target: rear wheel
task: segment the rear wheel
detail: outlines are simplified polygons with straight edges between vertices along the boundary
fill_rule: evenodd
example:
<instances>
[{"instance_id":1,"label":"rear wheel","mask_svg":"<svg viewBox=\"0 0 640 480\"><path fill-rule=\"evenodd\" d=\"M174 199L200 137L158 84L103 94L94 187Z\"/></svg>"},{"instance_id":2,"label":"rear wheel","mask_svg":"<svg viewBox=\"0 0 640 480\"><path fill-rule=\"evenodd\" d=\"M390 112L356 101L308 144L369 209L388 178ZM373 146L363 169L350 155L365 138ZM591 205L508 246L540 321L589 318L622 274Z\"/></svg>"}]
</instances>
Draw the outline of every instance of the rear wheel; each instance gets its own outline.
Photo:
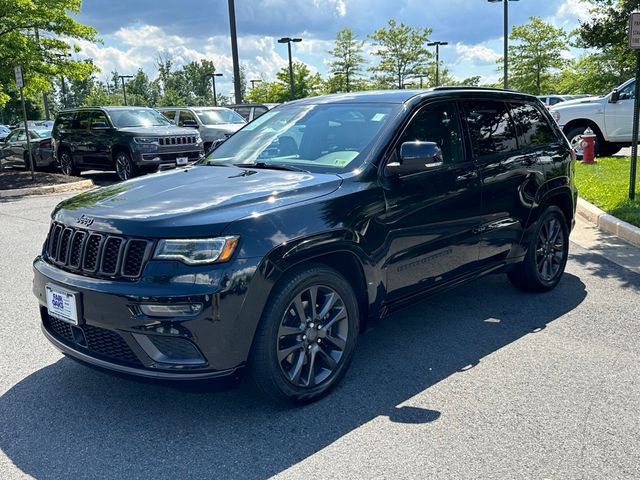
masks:
<instances>
[{"instance_id":1,"label":"rear wheel","mask_svg":"<svg viewBox=\"0 0 640 480\"><path fill-rule=\"evenodd\" d=\"M69 151L65 150L59 154L59 160L60 168L63 174L69 176L75 176L79 175L79 171L75 164Z\"/></svg>"},{"instance_id":2,"label":"rear wheel","mask_svg":"<svg viewBox=\"0 0 640 480\"><path fill-rule=\"evenodd\" d=\"M516 268L508 273L508 278L514 286L523 290L540 292L554 289L563 275L568 256L569 232L566 219L562 211L557 206L549 206L540 218L524 259Z\"/></svg>"},{"instance_id":3,"label":"rear wheel","mask_svg":"<svg viewBox=\"0 0 640 480\"><path fill-rule=\"evenodd\" d=\"M330 391L344 376L353 356L358 332L359 314L355 295L349 283L337 272L323 265L313 264L292 271L278 283L265 309L255 336L250 361L250 371L254 382L264 394L280 402L307 403L318 399Z\"/></svg>"}]
</instances>

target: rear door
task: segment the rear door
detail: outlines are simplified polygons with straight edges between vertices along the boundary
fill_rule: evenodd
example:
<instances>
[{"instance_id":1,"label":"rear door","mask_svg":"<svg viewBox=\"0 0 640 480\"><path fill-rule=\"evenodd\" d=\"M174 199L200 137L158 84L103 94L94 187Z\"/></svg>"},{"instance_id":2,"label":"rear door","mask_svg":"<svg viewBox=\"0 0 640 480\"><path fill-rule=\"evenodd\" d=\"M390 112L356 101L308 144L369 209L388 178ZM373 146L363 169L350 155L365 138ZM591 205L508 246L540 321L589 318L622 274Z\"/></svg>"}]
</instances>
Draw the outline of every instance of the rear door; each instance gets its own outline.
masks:
<instances>
[{"instance_id":1,"label":"rear door","mask_svg":"<svg viewBox=\"0 0 640 480\"><path fill-rule=\"evenodd\" d=\"M476 266L478 254L477 238L473 232L479 223L481 195L477 166L466 154L460 113L456 101L440 101L423 106L409 123L395 146L390 161L394 161L403 142L412 141L436 142L442 150L443 162L441 166L419 173L391 180L384 190L386 211L382 221L387 231L388 256L385 263L388 299L393 301L439 285L470 272Z\"/></svg>"},{"instance_id":2,"label":"rear door","mask_svg":"<svg viewBox=\"0 0 640 480\"><path fill-rule=\"evenodd\" d=\"M91 111L89 122L89 129L87 133L87 139L85 159L86 162L99 167L104 168L112 165L113 163L111 148L112 147L113 131L111 124L105 113L101 110Z\"/></svg>"},{"instance_id":3,"label":"rear door","mask_svg":"<svg viewBox=\"0 0 640 480\"><path fill-rule=\"evenodd\" d=\"M477 231L480 238L479 260L482 267L501 262L508 257L513 246L519 243L523 232L523 226L528 217L523 206L521 196L521 187L527 180L531 166L536 162L534 152L524 152L519 149L517 128L506 103L500 100L486 99L464 100L465 118L470 138L472 154L479 167L482 186L482 221Z\"/></svg>"},{"instance_id":4,"label":"rear door","mask_svg":"<svg viewBox=\"0 0 640 480\"><path fill-rule=\"evenodd\" d=\"M92 112L87 110L76 111L71 122L71 130L68 138L72 148L72 154L74 162L78 165L85 166L92 166L91 143L91 136L89 128L91 119Z\"/></svg>"}]
</instances>

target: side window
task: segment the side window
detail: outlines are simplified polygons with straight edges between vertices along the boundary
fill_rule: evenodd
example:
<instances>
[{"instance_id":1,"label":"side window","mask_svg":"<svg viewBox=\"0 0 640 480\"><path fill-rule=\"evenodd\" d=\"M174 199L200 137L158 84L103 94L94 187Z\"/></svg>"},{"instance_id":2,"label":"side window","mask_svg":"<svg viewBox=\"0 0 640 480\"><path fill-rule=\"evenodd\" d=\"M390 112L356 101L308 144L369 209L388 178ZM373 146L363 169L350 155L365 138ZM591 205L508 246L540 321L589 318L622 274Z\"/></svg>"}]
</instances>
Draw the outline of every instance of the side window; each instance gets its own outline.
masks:
<instances>
[{"instance_id":1,"label":"side window","mask_svg":"<svg viewBox=\"0 0 640 480\"><path fill-rule=\"evenodd\" d=\"M58 134L67 132L71 127L73 117L73 113L62 113L58 115L54 124L54 130L53 135L58 135Z\"/></svg>"},{"instance_id":2,"label":"side window","mask_svg":"<svg viewBox=\"0 0 640 480\"><path fill-rule=\"evenodd\" d=\"M258 106L254 108L254 115L253 119L255 119L259 117L268 111L268 110L266 107Z\"/></svg>"},{"instance_id":3,"label":"side window","mask_svg":"<svg viewBox=\"0 0 640 480\"><path fill-rule=\"evenodd\" d=\"M176 113L175 109L171 111L163 111L161 112L165 117L171 121L175 121Z\"/></svg>"},{"instance_id":4,"label":"side window","mask_svg":"<svg viewBox=\"0 0 640 480\"><path fill-rule=\"evenodd\" d=\"M558 140L557 135L545 116L537 109L533 106L528 104L520 104L518 105L511 105L511 115L519 128L521 137L522 147L526 147L542 145L557 142Z\"/></svg>"},{"instance_id":5,"label":"side window","mask_svg":"<svg viewBox=\"0 0 640 480\"><path fill-rule=\"evenodd\" d=\"M555 105L563 101L561 98L557 97L550 97L549 100L549 105Z\"/></svg>"},{"instance_id":6,"label":"side window","mask_svg":"<svg viewBox=\"0 0 640 480\"><path fill-rule=\"evenodd\" d=\"M93 112L91 120L91 126L93 126L97 124L101 126L107 126L111 125L105 113L101 111L95 111L97 112Z\"/></svg>"},{"instance_id":7,"label":"side window","mask_svg":"<svg viewBox=\"0 0 640 480\"><path fill-rule=\"evenodd\" d=\"M507 153L518 149L516 130L505 103L497 101L470 101L466 103L465 113L471 139L473 153L476 158L480 158L502 153Z\"/></svg>"},{"instance_id":8,"label":"side window","mask_svg":"<svg viewBox=\"0 0 640 480\"><path fill-rule=\"evenodd\" d=\"M11 142L16 141L16 140L18 133L19 132L15 131L11 133L6 137L5 142L7 143Z\"/></svg>"},{"instance_id":9,"label":"side window","mask_svg":"<svg viewBox=\"0 0 640 480\"><path fill-rule=\"evenodd\" d=\"M26 141L26 135L24 130L19 130L17 133L14 141Z\"/></svg>"},{"instance_id":10,"label":"side window","mask_svg":"<svg viewBox=\"0 0 640 480\"><path fill-rule=\"evenodd\" d=\"M179 114L179 119L178 124L179 126L183 126L185 121L192 121L197 123L197 121L195 117L188 111L181 110Z\"/></svg>"},{"instance_id":11,"label":"side window","mask_svg":"<svg viewBox=\"0 0 640 480\"><path fill-rule=\"evenodd\" d=\"M250 121L251 107L236 107L238 108L233 109L245 119L245 120Z\"/></svg>"},{"instance_id":12,"label":"side window","mask_svg":"<svg viewBox=\"0 0 640 480\"><path fill-rule=\"evenodd\" d=\"M401 138L399 145L405 142L413 141L434 142L439 146L442 151L444 163L463 162L465 158L458 110L455 104L447 101L423 107L411 121Z\"/></svg>"},{"instance_id":13,"label":"side window","mask_svg":"<svg viewBox=\"0 0 640 480\"><path fill-rule=\"evenodd\" d=\"M620 90L619 95L619 100L626 100L635 99L635 81Z\"/></svg>"},{"instance_id":14,"label":"side window","mask_svg":"<svg viewBox=\"0 0 640 480\"><path fill-rule=\"evenodd\" d=\"M71 123L71 128L74 130L86 130L88 129L92 112L88 111L81 111L76 113Z\"/></svg>"}]
</instances>

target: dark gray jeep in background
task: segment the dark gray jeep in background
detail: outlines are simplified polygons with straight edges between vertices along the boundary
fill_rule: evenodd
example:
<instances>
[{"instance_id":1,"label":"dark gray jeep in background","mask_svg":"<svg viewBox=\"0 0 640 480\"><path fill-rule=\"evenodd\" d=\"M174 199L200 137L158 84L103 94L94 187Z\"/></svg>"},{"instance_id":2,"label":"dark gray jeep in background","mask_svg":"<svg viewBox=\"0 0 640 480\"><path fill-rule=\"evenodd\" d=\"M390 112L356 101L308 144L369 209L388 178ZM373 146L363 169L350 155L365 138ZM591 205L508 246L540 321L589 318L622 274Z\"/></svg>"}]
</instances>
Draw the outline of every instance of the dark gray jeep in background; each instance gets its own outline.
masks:
<instances>
[{"instance_id":1,"label":"dark gray jeep in background","mask_svg":"<svg viewBox=\"0 0 640 480\"><path fill-rule=\"evenodd\" d=\"M156 110L144 107L96 107L72 109L59 112L52 131L54 154L64 175L76 175L83 170L115 170L120 180L124 180L163 168L181 166L200 159L203 155L203 142L198 132L192 129L175 126Z\"/></svg>"}]
</instances>

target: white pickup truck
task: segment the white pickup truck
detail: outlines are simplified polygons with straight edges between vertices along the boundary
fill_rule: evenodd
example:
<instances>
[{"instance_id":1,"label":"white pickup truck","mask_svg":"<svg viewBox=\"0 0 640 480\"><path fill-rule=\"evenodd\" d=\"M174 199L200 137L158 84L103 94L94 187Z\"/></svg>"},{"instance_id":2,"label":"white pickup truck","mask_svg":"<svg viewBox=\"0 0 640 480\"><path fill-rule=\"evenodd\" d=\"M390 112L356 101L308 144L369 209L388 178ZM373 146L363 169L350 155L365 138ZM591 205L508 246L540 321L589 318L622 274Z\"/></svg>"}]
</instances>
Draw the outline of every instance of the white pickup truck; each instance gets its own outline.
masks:
<instances>
[{"instance_id":1,"label":"white pickup truck","mask_svg":"<svg viewBox=\"0 0 640 480\"><path fill-rule=\"evenodd\" d=\"M582 151L577 147L581 136L589 126L596 135L596 156L611 156L622 148L631 144L633 121L633 110L635 94L635 79L630 79L608 94L600 97L590 97L559 103L550 108L551 114L561 128L580 157Z\"/></svg>"}]
</instances>

